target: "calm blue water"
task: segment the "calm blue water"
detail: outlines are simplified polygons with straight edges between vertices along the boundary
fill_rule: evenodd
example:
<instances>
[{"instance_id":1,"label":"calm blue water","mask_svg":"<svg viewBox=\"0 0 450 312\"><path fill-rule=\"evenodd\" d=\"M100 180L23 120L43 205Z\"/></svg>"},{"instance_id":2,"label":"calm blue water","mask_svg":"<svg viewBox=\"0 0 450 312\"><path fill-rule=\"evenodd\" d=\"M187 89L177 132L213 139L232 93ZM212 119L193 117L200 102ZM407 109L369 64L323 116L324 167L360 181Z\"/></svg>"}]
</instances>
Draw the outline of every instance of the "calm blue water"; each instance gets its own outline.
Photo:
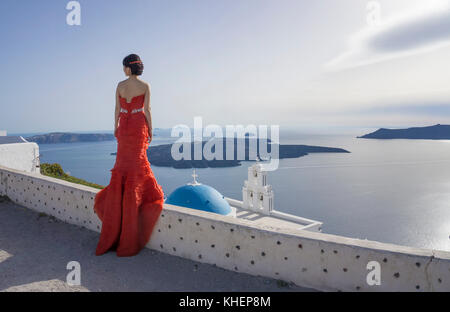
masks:
<instances>
[{"instance_id":1,"label":"calm blue water","mask_svg":"<svg viewBox=\"0 0 450 312\"><path fill-rule=\"evenodd\" d=\"M281 143L295 143L346 148L352 154L314 154L297 159L281 160L279 170L268 173L269 183L273 185L275 196L275 209L324 222L323 232L410 246L450 250L450 141L430 141L394 140L390 141L357 139L351 136L308 136L292 133L281 136ZM109 183L111 169L114 165L115 157L109 154L117 150L117 142L110 142L40 145L41 162L59 162L71 175L104 185ZM200 182L213 186L226 196L238 199L242 198L241 190L243 183L247 176L247 167L253 163L244 162L242 167L211 169L197 169ZM152 166L153 172L167 195L177 187L191 181L192 169L175 169ZM166 144L169 140L155 137L151 145Z\"/></svg>"}]
</instances>

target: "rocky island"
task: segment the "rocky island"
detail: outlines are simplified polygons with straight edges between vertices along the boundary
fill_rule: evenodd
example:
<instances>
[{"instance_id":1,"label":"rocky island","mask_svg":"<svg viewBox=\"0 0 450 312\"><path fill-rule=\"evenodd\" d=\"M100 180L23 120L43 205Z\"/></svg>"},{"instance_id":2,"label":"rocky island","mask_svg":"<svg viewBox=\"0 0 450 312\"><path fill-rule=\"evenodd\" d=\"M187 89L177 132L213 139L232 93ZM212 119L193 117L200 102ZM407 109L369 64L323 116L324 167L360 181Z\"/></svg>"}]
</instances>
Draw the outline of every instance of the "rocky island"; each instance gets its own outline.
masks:
<instances>
[{"instance_id":1,"label":"rocky island","mask_svg":"<svg viewBox=\"0 0 450 312\"><path fill-rule=\"evenodd\" d=\"M211 160L205 159L203 155L201 160L194 160L194 145L201 145L197 147L203 149L208 141L196 142L191 142L191 160L173 160L171 152L173 144L167 144L155 146L151 146L147 151L147 155L152 165L166 167L171 167L179 169L183 168L232 167L240 166L242 161L256 161L256 157L253 157L249 152L250 140L256 140L257 154L262 160L267 160L266 156L259 153L259 145L260 139L252 139L246 138L245 141L245 159L241 160L237 157L238 145L238 140L244 140L245 139L233 139L220 139L223 149L223 160L219 160L215 159ZM279 145L279 159L294 158L305 156L311 153L349 153L349 151L339 148L324 147L303 145ZM229 145L228 140L233 140L234 152L234 156L232 160L226 160L226 149ZM272 145L268 139L261 143L267 145L267 153L271 153ZM182 152L183 147L181 144L178 149ZM213 145L212 152L214 153L215 149Z\"/></svg>"},{"instance_id":2,"label":"rocky island","mask_svg":"<svg viewBox=\"0 0 450 312\"><path fill-rule=\"evenodd\" d=\"M390 129L382 128L372 133L366 134L357 138L372 139L409 139L444 140L450 140L450 125L442 125L438 124L433 126L425 127L416 127L404 129Z\"/></svg>"}]
</instances>

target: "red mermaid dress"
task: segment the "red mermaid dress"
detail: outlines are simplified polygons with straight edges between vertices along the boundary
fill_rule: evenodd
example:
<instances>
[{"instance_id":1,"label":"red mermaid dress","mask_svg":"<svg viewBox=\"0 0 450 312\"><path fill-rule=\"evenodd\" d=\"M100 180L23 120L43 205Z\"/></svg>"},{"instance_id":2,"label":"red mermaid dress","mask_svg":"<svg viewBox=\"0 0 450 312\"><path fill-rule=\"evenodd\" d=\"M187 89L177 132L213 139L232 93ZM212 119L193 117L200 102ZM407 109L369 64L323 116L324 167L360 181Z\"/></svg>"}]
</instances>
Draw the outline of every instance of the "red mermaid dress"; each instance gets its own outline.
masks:
<instances>
[{"instance_id":1,"label":"red mermaid dress","mask_svg":"<svg viewBox=\"0 0 450 312\"><path fill-rule=\"evenodd\" d=\"M162 188L157 182L151 169L146 152L148 148L148 127L144 111L143 111L145 95L141 95L133 98L130 104L120 96L121 109L117 137L118 144L115 164L111 172L111 177L109 185L97 193L94 202L94 210L102 222L102 227L99 241L96 250L96 255L101 255L111 250L115 250L118 257L134 256L147 244L157 221L163 209L164 195Z\"/></svg>"}]
</instances>

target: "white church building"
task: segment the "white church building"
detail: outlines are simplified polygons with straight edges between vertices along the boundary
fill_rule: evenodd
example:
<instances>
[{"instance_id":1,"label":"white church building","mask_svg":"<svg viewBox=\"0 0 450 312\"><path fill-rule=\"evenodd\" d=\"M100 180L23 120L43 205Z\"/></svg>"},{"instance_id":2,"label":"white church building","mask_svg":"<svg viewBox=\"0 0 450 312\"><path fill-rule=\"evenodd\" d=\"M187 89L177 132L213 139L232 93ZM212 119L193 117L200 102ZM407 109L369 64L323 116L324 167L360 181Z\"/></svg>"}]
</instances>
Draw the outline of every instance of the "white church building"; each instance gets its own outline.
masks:
<instances>
[{"instance_id":1,"label":"white church building","mask_svg":"<svg viewBox=\"0 0 450 312\"><path fill-rule=\"evenodd\" d=\"M197 175L194 168L194 181L178 188L169 195L164 203L231 216L242 219L247 219L265 226L276 228L293 228L320 232L322 228L322 222L308 219L279 211L274 208L274 192L272 186L268 184L267 172L259 161L248 168L248 179L244 181L242 192L242 200L234 199L223 196L220 192L210 186L205 185L197 181Z\"/></svg>"}]
</instances>

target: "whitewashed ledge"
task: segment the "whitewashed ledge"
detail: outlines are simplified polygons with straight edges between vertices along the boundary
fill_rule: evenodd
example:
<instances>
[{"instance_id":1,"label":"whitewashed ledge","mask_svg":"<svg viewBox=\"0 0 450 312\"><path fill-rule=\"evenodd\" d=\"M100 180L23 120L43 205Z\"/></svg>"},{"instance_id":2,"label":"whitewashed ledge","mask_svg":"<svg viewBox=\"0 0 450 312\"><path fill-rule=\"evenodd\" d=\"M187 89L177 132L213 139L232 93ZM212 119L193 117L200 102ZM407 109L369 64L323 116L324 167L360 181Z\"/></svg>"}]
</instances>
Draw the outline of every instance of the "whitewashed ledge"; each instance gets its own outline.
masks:
<instances>
[{"instance_id":1,"label":"whitewashed ledge","mask_svg":"<svg viewBox=\"0 0 450 312\"><path fill-rule=\"evenodd\" d=\"M251 221L165 204L150 241L146 247L199 262L213 264L229 270L278 279L298 285L324 291L450 291L450 252L408 247L293 229L279 229L256 224ZM34 173L19 171L0 166L0 195L6 195L14 202L20 205L55 217L68 223L84 227L100 233L101 223L93 210L94 197L99 190ZM381 285L369 286L366 281L368 272L367 265L370 261L378 261L381 266Z\"/></svg>"}]
</instances>

